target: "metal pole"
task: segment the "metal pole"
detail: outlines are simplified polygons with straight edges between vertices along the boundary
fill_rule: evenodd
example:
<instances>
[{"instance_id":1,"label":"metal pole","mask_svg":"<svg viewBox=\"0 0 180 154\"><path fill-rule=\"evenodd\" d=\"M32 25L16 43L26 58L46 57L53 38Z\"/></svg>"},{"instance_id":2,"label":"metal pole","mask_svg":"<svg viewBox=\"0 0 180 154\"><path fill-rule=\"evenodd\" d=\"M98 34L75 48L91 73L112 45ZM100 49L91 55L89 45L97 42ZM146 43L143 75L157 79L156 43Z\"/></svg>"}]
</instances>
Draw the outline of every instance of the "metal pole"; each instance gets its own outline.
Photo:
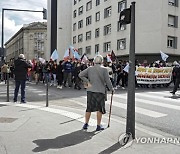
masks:
<instances>
[{"instance_id":1,"label":"metal pole","mask_svg":"<svg viewBox=\"0 0 180 154\"><path fill-rule=\"evenodd\" d=\"M48 76L49 74L47 72L46 77L46 107L50 106L49 105L48 98Z\"/></svg>"},{"instance_id":2,"label":"metal pole","mask_svg":"<svg viewBox=\"0 0 180 154\"><path fill-rule=\"evenodd\" d=\"M3 64L4 62L4 9L2 9L2 32L1 36L2 34L1 39L1 52L2 50L1 54L1 59Z\"/></svg>"},{"instance_id":3,"label":"metal pole","mask_svg":"<svg viewBox=\"0 0 180 154\"><path fill-rule=\"evenodd\" d=\"M131 26L130 41L130 45L129 62L129 66L128 83L128 88L127 105L127 116L126 133L128 134L132 134L132 138L135 139L135 2L132 2L131 9Z\"/></svg>"},{"instance_id":4,"label":"metal pole","mask_svg":"<svg viewBox=\"0 0 180 154\"><path fill-rule=\"evenodd\" d=\"M9 102L9 72L6 73L7 77L7 102Z\"/></svg>"}]
</instances>

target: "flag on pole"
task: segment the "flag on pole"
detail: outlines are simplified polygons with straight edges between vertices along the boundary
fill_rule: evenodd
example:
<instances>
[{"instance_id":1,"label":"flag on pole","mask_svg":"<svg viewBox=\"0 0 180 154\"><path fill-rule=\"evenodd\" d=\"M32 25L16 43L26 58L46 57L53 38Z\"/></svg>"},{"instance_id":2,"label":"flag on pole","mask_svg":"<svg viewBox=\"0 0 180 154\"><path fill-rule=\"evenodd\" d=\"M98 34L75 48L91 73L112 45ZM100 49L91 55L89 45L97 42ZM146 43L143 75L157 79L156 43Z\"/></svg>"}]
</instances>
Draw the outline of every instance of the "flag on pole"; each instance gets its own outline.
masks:
<instances>
[{"instance_id":1,"label":"flag on pole","mask_svg":"<svg viewBox=\"0 0 180 154\"><path fill-rule=\"evenodd\" d=\"M113 50L112 49L111 55L111 59L112 61L116 61L116 56Z\"/></svg>"},{"instance_id":2,"label":"flag on pole","mask_svg":"<svg viewBox=\"0 0 180 154\"><path fill-rule=\"evenodd\" d=\"M81 58L79 54L77 49L76 49L72 46L70 46L70 49L73 55L74 59L76 59L80 60Z\"/></svg>"},{"instance_id":3,"label":"flag on pole","mask_svg":"<svg viewBox=\"0 0 180 154\"><path fill-rule=\"evenodd\" d=\"M45 59L41 58L39 58L39 60L42 64L45 63Z\"/></svg>"},{"instance_id":4,"label":"flag on pole","mask_svg":"<svg viewBox=\"0 0 180 154\"><path fill-rule=\"evenodd\" d=\"M160 50L161 57L163 61L166 61L169 56L161 51Z\"/></svg>"},{"instance_id":5,"label":"flag on pole","mask_svg":"<svg viewBox=\"0 0 180 154\"><path fill-rule=\"evenodd\" d=\"M85 62L89 61L86 55L87 54L83 54L81 58L81 62L87 63Z\"/></svg>"},{"instance_id":6,"label":"flag on pole","mask_svg":"<svg viewBox=\"0 0 180 154\"><path fill-rule=\"evenodd\" d=\"M64 60L68 60L70 56L70 50L68 48L65 52L64 57L63 56Z\"/></svg>"},{"instance_id":7,"label":"flag on pole","mask_svg":"<svg viewBox=\"0 0 180 154\"><path fill-rule=\"evenodd\" d=\"M55 49L52 54L51 57L52 60L57 60L59 58L57 50Z\"/></svg>"},{"instance_id":8,"label":"flag on pole","mask_svg":"<svg viewBox=\"0 0 180 154\"><path fill-rule=\"evenodd\" d=\"M112 62L112 61L108 53L106 57L107 57L107 62L113 63Z\"/></svg>"},{"instance_id":9,"label":"flag on pole","mask_svg":"<svg viewBox=\"0 0 180 154\"><path fill-rule=\"evenodd\" d=\"M123 70L128 73L129 73L129 64L127 64Z\"/></svg>"}]
</instances>

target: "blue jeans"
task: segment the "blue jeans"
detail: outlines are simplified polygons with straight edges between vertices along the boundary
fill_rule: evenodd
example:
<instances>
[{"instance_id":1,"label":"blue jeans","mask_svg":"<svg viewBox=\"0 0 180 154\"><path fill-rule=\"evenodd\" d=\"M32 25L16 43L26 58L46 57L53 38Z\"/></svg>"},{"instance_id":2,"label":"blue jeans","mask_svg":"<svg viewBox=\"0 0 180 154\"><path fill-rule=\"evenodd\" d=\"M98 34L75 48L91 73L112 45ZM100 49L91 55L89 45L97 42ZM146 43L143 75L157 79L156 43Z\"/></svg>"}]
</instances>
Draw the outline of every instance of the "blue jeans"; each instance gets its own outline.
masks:
<instances>
[{"instance_id":1,"label":"blue jeans","mask_svg":"<svg viewBox=\"0 0 180 154\"><path fill-rule=\"evenodd\" d=\"M15 83L14 97L14 102L18 101L17 100L19 89L20 85L21 87L21 102L25 102L25 92L26 80L16 80Z\"/></svg>"}]
</instances>

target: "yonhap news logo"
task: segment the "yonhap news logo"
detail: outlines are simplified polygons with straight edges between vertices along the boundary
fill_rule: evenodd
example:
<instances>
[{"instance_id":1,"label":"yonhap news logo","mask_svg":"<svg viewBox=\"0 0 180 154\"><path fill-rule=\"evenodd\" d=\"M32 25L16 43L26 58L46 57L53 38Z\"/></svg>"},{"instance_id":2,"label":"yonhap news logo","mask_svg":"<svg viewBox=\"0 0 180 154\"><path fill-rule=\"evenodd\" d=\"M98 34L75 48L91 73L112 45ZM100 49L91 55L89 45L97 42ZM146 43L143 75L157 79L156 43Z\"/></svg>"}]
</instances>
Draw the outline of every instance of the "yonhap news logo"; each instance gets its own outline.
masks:
<instances>
[{"instance_id":1,"label":"yonhap news logo","mask_svg":"<svg viewBox=\"0 0 180 154\"><path fill-rule=\"evenodd\" d=\"M144 137L146 136L140 137L135 137L135 139L132 138L132 134L130 133L123 133L125 134L121 134L119 137L119 142L122 147L123 145L123 149L124 148L130 147L133 143L134 141L137 144L176 144L180 145L180 137Z\"/></svg>"}]
</instances>

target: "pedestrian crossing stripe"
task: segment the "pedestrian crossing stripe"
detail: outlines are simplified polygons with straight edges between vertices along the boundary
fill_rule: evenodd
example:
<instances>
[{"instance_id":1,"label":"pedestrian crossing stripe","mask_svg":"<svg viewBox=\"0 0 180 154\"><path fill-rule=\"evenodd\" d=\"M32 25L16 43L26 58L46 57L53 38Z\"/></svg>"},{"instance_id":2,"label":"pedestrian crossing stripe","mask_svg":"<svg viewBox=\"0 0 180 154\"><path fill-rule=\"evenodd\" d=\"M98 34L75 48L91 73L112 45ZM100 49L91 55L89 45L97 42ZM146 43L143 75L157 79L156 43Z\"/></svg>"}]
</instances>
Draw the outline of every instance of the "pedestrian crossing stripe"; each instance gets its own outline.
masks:
<instances>
[{"instance_id":1,"label":"pedestrian crossing stripe","mask_svg":"<svg viewBox=\"0 0 180 154\"><path fill-rule=\"evenodd\" d=\"M137 98L137 94L136 95L136 99L135 97L136 102L147 104L154 105L154 106L158 106L162 107L176 110L180 110L180 106L168 104L166 103L162 103L155 100L156 101L152 101L145 99ZM125 99L126 101L127 97L126 95L117 95L116 93L115 97L122 99ZM138 96L141 96L140 93ZM143 94L142 94L143 97L145 95Z\"/></svg>"},{"instance_id":2,"label":"pedestrian crossing stripe","mask_svg":"<svg viewBox=\"0 0 180 154\"><path fill-rule=\"evenodd\" d=\"M158 96L157 96L153 93L143 93L143 95L139 93L136 93L136 96L146 97L147 98L151 98L151 100L153 96L156 100L160 100L169 101L175 103L179 103L180 102L180 98L179 100L177 99L172 99L172 96L166 94L162 95L158 94Z\"/></svg>"},{"instance_id":3,"label":"pedestrian crossing stripe","mask_svg":"<svg viewBox=\"0 0 180 154\"><path fill-rule=\"evenodd\" d=\"M158 112L142 108L138 107L135 107L135 112L141 114L151 117L156 118L158 118L163 117L168 115L166 114L165 114ZM116 107L118 107L126 110L127 108L127 104L121 103L118 102L113 100L113 101L112 105ZM106 104L110 104L108 100L106 103ZM85 98L83 95L81 98Z\"/></svg>"}]
</instances>

